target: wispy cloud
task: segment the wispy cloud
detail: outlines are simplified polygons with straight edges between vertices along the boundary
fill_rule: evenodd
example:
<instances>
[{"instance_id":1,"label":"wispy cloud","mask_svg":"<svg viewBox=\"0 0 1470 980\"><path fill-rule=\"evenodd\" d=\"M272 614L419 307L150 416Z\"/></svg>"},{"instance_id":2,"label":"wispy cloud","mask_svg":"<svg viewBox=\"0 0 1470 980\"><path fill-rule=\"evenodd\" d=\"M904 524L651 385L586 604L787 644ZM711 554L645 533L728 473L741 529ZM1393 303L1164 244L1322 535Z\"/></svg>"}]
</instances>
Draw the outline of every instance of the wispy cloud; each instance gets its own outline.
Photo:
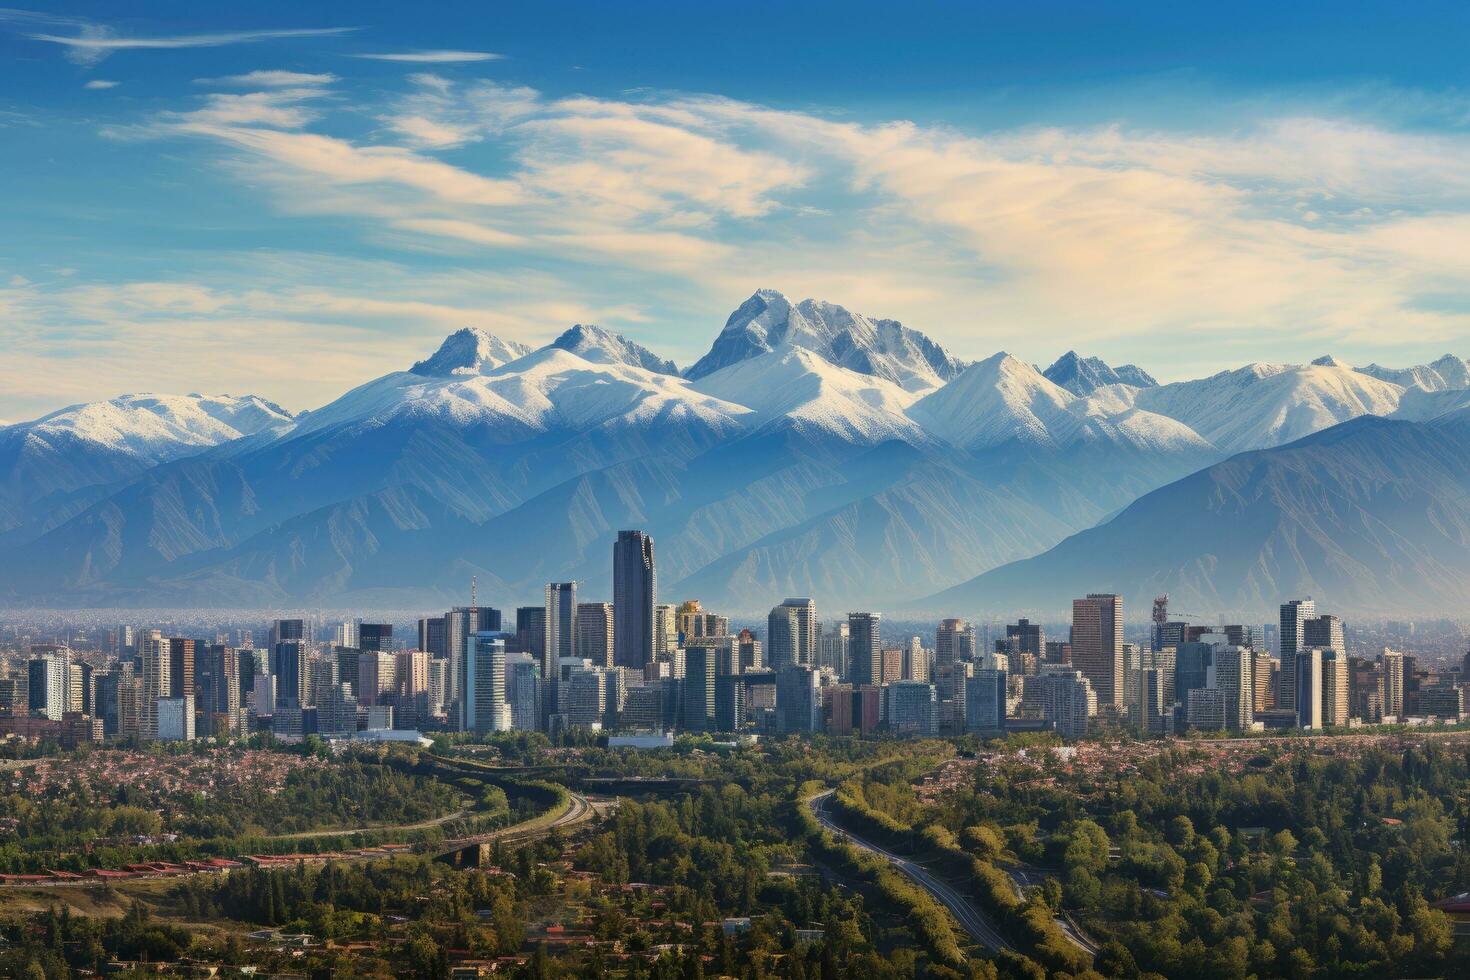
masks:
<instances>
[{"instance_id":1,"label":"wispy cloud","mask_svg":"<svg viewBox=\"0 0 1470 980\"><path fill-rule=\"evenodd\" d=\"M320 86L334 84L339 80L337 75L326 73L305 73L281 70L256 70L247 73L216 78L205 78L195 79L195 84L202 85L241 87L264 87L268 88Z\"/></svg>"},{"instance_id":2,"label":"wispy cloud","mask_svg":"<svg viewBox=\"0 0 1470 980\"><path fill-rule=\"evenodd\" d=\"M104 90L116 87L120 84L118 81L112 80L94 79L86 82L83 87L88 90Z\"/></svg>"},{"instance_id":3,"label":"wispy cloud","mask_svg":"<svg viewBox=\"0 0 1470 980\"><path fill-rule=\"evenodd\" d=\"M57 44L66 48L67 59L84 66L96 65L112 53L123 50L157 50L211 47L283 39L340 35L357 30L352 27L250 30L152 36L127 36L106 25L82 19L22 11L0 11L0 19L28 25L42 25L49 30L27 30L25 36L33 40ZM71 33L53 33L58 28L70 29Z\"/></svg>"},{"instance_id":4,"label":"wispy cloud","mask_svg":"<svg viewBox=\"0 0 1470 980\"><path fill-rule=\"evenodd\" d=\"M6 418L31 418L62 404L94 400L134 390L256 392L293 408L314 408L369 378L405 367L432 352L447 333L470 324L531 344L547 343L569 323L602 321L625 310L586 299L577 285L534 273L506 279L452 266L428 273L385 262L365 262L301 253L241 255L211 276L185 281L159 280L123 284L0 282L0 313L4 318L8 368L16 375L4 393ZM58 361L73 356L79 344L89 352L87 372L57 371ZM279 371L280 351L290 349L297 370L288 375Z\"/></svg>"},{"instance_id":5,"label":"wispy cloud","mask_svg":"<svg viewBox=\"0 0 1470 980\"><path fill-rule=\"evenodd\" d=\"M408 52L361 53L352 56L357 58L390 62L435 64L483 62L502 59L503 55L495 53L461 50L440 49Z\"/></svg>"},{"instance_id":6,"label":"wispy cloud","mask_svg":"<svg viewBox=\"0 0 1470 980\"><path fill-rule=\"evenodd\" d=\"M366 244L402 255L425 252L454 273L428 284L365 274L339 285L335 271L301 272L258 298L228 282L203 295L157 287L132 292L48 294L52 318L116 314L152 344L167 333L153 321L228 322L232 338L268 321L284 332L402 319L427 331L472 321L522 337L566 324L549 318L568 306L616 305L629 324L628 296L652 319L642 338L683 361L698 355L727 309L758 283L836 300L869 313L903 318L972 358L1006 346L1032 359L1054 356L1056 338L1096 348L1156 345L1165 364L1185 361L1179 346L1205 331L1227 338L1309 338L1315 348L1400 363L1404 336L1435 346L1470 336L1470 319L1443 297L1464 296L1470 249L1470 135L1369 122L1341 113L1264 113L1227 131L1144 129L1117 124L963 130L900 120L861 121L719 98L643 92L616 98L553 98L534 89L420 70L396 93L357 99L332 76L260 71L211 81L222 88L128 131L135 136L205 140L241 189L296 220L349 218ZM508 278L482 290L464 284L487 267Z\"/></svg>"}]
</instances>

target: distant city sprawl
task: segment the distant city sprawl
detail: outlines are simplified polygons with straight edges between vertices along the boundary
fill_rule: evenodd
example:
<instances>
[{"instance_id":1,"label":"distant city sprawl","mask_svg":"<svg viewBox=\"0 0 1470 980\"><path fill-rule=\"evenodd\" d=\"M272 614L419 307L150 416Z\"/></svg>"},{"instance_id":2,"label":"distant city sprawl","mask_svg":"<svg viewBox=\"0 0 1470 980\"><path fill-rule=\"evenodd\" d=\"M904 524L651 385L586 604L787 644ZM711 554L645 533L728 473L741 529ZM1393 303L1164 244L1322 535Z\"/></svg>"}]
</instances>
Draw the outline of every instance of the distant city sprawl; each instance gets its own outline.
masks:
<instances>
[{"instance_id":1,"label":"distant city sprawl","mask_svg":"<svg viewBox=\"0 0 1470 980\"><path fill-rule=\"evenodd\" d=\"M824 618L814 597L787 597L746 626L693 598L661 603L654 539L640 530L624 530L611 543L612 599L588 597L575 580L549 583L538 603L503 609L470 582L468 604L406 623L302 616L215 629L213 635L186 635L143 622L100 628L54 628L46 643L13 624L0 667L0 733L9 738L61 742L229 740L267 731L280 740L416 741L426 733L595 732L621 744L658 745L685 731L730 737L819 733L863 737L1001 736L1051 731L1068 741L1109 734L1141 738L1331 730L1388 724L1458 724L1470 685L1458 634L1441 635L1434 650L1405 623L1353 630L1309 598L1284 601L1273 623L1209 623L1171 610L1167 596L1153 597L1148 620L1128 627L1123 596L1096 592L1073 600L1071 623L1052 627L1021 617L1012 622L887 623L877 609Z\"/></svg>"}]
</instances>

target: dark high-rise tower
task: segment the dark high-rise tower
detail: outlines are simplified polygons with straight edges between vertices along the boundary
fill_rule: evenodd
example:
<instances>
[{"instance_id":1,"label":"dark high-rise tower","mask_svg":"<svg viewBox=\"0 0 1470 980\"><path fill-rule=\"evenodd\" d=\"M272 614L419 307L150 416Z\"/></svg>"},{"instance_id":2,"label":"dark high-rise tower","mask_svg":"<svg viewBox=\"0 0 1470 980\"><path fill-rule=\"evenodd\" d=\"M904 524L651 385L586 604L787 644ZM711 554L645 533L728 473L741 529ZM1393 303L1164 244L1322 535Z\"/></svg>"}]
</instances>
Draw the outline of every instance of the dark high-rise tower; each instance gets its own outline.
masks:
<instances>
[{"instance_id":1,"label":"dark high-rise tower","mask_svg":"<svg viewBox=\"0 0 1470 980\"><path fill-rule=\"evenodd\" d=\"M390 652L393 647L393 625L384 623L374 623L358 622L358 649L367 652Z\"/></svg>"},{"instance_id":2,"label":"dark high-rise tower","mask_svg":"<svg viewBox=\"0 0 1470 980\"><path fill-rule=\"evenodd\" d=\"M855 685L882 685L880 625L881 613L855 612L848 615L849 635L848 645L850 679Z\"/></svg>"},{"instance_id":3,"label":"dark high-rise tower","mask_svg":"<svg viewBox=\"0 0 1470 980\"><path fill-rule=\"evenodd\" d=\"M640 530L620 531L614 546L613 558L615 666L641 670L654 656L654 609L656 602L656 576L653 540Z\"/></svg>"}]
</instances>

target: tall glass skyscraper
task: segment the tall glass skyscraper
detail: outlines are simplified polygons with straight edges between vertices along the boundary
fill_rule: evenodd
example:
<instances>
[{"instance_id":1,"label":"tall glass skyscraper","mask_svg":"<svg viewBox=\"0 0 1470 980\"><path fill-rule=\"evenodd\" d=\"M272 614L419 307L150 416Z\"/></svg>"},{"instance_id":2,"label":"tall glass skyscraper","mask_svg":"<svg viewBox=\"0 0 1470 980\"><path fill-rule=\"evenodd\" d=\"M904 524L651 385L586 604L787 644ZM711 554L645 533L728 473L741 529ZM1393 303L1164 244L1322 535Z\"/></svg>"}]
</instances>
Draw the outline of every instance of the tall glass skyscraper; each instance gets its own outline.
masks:
<instances>
[{"instance_id":1,"label":"tall glass skyscraper","mask_svg":"<svg viewBox=\"0 0 1470 980\"><path fill-rule=\"evenodd\" d=\"M656 603L656 576L653 539L641 531L621 530L614 545L613 562L614 605L614 665L641 671L654 657L654 611Z\"/></svg>"}]
</instances>

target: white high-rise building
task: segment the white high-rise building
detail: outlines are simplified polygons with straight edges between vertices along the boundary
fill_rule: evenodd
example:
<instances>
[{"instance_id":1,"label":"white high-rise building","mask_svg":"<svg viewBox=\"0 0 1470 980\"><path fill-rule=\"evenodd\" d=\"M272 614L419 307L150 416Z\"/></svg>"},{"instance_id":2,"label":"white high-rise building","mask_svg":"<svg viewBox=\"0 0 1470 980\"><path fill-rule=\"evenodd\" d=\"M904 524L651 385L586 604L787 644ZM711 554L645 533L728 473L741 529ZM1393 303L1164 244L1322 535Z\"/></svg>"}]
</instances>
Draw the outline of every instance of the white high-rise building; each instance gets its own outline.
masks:
<instances>
[{"instance_id":1,"label":"white high-rise building","mask_svg":"<svg viewBox=\"0 0 1470 980\"><path fill-rule=\"evenodd\" d=\"M1294 700L1298 727L1306 729L1320 729L1324 723L1322 707L1322 650L1314 648L1296 651L1294 662L1295 675Z\"/></svg>"},{"instance_id":2,"label":"white high-rise building","mask_svg":"<svg viewBox=\"0 0 1470 980\"><path fill-rule=\"evenodd\" d=\"M460 729L464 731L489 732L509 730L511 726L510 711L505 698L506 676L506 653L504 637L502 633L481 631L466 638L464 687L461 702Z\"/></svg>"},{"instance_id":3,"label":"white high-rise building","mask_svg":"<svg viewBox=\"0 0 1470 980\"><path fill-rule=\"evenodd\" d=\"M1244 730L1250 728L1254 721L1254 689L1252 678L1254 657L1252 651L1241 646L1220 645L1214 648L1213 664L1209 669L1213 676L1210 686L1219 689L1222 699L1223 727L1233 730Z\"/></svg>"},{"instance_id":4,"label":"white high-rise building","mask_svg":"<svg viewBox=\"0 0 1470 980\"><path fill-rule=\"evenodd\" d=\"M1386 721L1388 717L1401 718L1404 712L1404 653L1384 648L1380 657L1383 670L1384 693L1383 700L1383 713Z\"/></svg>"}]
</instances>

